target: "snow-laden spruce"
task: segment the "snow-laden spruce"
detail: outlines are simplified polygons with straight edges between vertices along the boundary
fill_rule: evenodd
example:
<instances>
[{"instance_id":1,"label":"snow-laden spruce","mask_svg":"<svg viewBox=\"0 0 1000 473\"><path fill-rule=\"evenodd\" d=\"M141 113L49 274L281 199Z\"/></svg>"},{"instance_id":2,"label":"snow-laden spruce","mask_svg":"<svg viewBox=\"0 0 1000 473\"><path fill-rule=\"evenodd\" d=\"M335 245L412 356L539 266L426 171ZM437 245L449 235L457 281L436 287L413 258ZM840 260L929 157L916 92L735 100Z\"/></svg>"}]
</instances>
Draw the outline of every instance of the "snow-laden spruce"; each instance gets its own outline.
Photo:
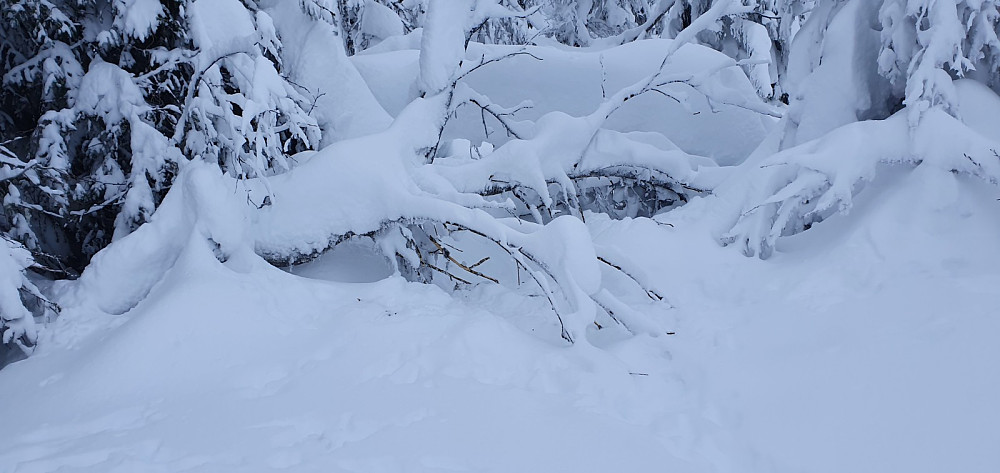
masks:
<instances>
[{"instance_id":1,"label":"snow-laden spruce","mask_svg":"<svg viewBox=\"0 0 1000 473\"><path fill-rule=\"evenodd\" d=\"M2 53L5 59L2 127L6 147L30 169L9 184L17 187L19 206L6 206L9 217L27 223L10 236L35 251L56 257L51 269L55 274L72 274L83 268L93 253L147 221L166 192L181 160L199 157L218 161L220 166L236 175L266 174L287 169L286 155L318 145L319 133L315 120L306 113L308 91L300 90L280 75L280 45L270 17L262 11L249 11L240 3L223 0L114 2L4 1ZM98 14L106 10L110 16L104 23ZM214 23L224 15L226 28Z\"/></svg>"},{"instance_id":2,"label":"snow-laden spruce","mask_svg":"<svg viewBox=\"0 0 1000 473\"><path fill-rule=\"evenodd\" d=\"M6 0L0 3L0 56L3 62L0 127L3 156L2 194L5 208L0 223L3 238L19 242L34 255L32 269L52 278L76 277L96 252L148 222L170 187L179 167L189 159L208 159L235 176L268 175L288 169L288 154L318 146L321 135L316 121L306 112L312 101L308 93L281 76L281 45L269 16L255 6L223 0L146 0L133 2Z\"/></svg>"}]
</instances>

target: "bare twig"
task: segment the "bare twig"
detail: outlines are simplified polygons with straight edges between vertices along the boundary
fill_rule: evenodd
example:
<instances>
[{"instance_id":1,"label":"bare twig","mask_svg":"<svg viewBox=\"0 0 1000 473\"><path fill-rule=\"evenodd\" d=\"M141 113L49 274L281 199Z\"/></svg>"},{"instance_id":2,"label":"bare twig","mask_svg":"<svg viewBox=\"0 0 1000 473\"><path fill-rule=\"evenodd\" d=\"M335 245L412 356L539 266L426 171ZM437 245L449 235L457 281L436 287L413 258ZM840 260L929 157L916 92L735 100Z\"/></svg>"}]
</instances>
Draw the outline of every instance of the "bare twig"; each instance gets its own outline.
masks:
<instances>
[{"instance_id":1,"label":"bare twig","mask_svg":"<svg viewBox=\"0 0 1000 473\"><path fill-rule=\"evenodd\" d=\"M495 118L504 128L508 136L511 136L517 139L524 139L521 133L517 132L507 120L507 117L511 117L514 113L530 107L527 106L521 106L509 111L501 109L490 103L482 103L478 98L471 98L465 103L470 103L477 106L481 109L481 114L489 114ZM482 115L482 121L484 129L484 135L488 137L489 135L485 120L485 115Z\"/></svg>"},{"instance_id":2,"label":"bare twig","mask_svg":"<svg viewBox=\"0 0 1000 473\"><path fill-rule=\"evenodd\" d=\"M645 293L649 298L655 301L662 301L665 299L655 291L648 288L640 282L633 275L626 271L619 265L613 263L601 256L597 256L597 259L601 262L611 267L627 277L637 284Z\"/></svg>"},{"instance_id":3,"label":"bare twig","mask_svg":"<svg viewBox=\"0 0 1000 473\"><path fill-rule=\"evenodd\" d=\"M450 251L444 248L434 237L427 235L429 240L439 249L444 257L464 270L470 273L493 282L499 284L499 280L484 274L474 269L473 268L489 258L485 258L478 263L472 266L468 266L454 258L450 255Z\"/></svg>"}]
</instances>

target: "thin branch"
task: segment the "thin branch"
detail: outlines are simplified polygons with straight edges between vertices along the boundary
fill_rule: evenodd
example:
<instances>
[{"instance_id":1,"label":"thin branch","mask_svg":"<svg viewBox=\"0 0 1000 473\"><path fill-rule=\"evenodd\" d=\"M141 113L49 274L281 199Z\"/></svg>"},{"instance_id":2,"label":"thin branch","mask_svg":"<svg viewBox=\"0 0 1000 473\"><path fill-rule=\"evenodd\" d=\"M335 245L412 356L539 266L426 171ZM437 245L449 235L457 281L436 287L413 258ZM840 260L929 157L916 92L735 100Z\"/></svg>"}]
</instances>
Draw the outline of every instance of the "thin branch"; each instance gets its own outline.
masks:
<instances>
[{"instance_id":1,"label":"thin branch","mask_svg":"<svg viewBox=\"0 0 1000 473\"><path fill-rule=\"evenodd\" d=\"M524 139L522 135L513 129L512 125L507 122L507 117L511 116L516 112L530 107L524 106L520 106L512 111L501 111L495 110L494 104L483 104L475 98L471 98L466 102L477 106L481 109L481 113L488 113L496 119L504 128L507 134L517 139ZM486 127L485 118L483 117L484 134L489 135Z\"/></svg>"},{"instance_id":2,"label":"thin branch","mask_svg":"<svg viewBox=\"0 0 1000 473\"><path fill-rule=\"evenodd\" d=\"M597 259L601 262L611 267L627 277L637 284L646 294L649 298L655 301L662 301L665 299L655 291L648 288L640 282L633 275L626 271L619 265L613 263L601 256L597 256Z\"/></svg>"},{"instance_id":3,"label":"thin branch","mask_svg":"<svg viewBox=\"0 0 1000 473\"><path fill-rule=\"evenodd\" d=\"M487 59L485 54L481 55L480 62L465 71L458 74L451 84L453 88L457 83L476 70L486 65L516 56L526 55L540 61L543 59L527 51L525 47L517 51L493 57Z\"/></svg>"},{"instance_id":4,"label":"thin branch","mask_svg":"<svg viewBox=\"0 0 1000 473\"><path fill-rule=\"evenodd\" d=\"M550 278L558 285L558 281L545 266L540 264L535 258L528 253L524 252L521 248L514 247L484 233L466 226L452 222L446 222L445 225L451 225L457 228L477 235L493 242L505 252L513 258L519 268L523 268L527 274L533 279L542 291L559 322L561 333L561 337L571 343L573 343L572 337L566 329L561 313L552 298L551 293L539 279L535 272L530 270L524 260L526 258L534 263Z\"/></svg>"},{"instance_id":5,"label":"thin branch","mask_svg":"<svg viewBox=\"0 0 1000 473\"><path fill-rule=\"evenodd\" d=\"M484 259L472 266L468 266L454 258L450 255L450 251L446 249L433 237L428 234L427 237L441 252L444 257L464 270L470 273L497 284L499 284L499 280L484 274L472 268L486 260Z\"/></svg>"}]
</instances>

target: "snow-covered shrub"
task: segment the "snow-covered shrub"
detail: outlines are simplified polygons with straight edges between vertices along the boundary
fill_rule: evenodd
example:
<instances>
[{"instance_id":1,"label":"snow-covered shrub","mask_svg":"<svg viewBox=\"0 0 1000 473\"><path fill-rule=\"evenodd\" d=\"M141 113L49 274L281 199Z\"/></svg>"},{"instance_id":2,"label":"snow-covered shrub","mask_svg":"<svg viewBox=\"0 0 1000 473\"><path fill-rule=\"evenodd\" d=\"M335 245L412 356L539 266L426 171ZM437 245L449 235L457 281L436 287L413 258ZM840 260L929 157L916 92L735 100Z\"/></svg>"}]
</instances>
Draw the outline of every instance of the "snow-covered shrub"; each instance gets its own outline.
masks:
<instances>
[{"instance_id":1,"label":"snow-covered shrub","mask_svg":"<svg viewBox=\"0 0 1000 473\"><path fill-rule=\"evenodd\" d=\"M927 112L914 129L908 126L906 109L887 119L860 121L845 125L817 139L780 152L768 158L746 177L762 187L754 195L754 204L743 211L734 227L722 237L725 244L736 244L746 255L767 258L773 253L775 244L779 237L798 233L837 212L848 212L852 206L854 196L875 178L878 167L883 164L932 167L941 171L975 176L995 184L1000 184L1000 142L989 140L938 108Z\"/></svg>"},{"instance_id":2,"label":"snow-covered shrub","mask_svg":"<svg viewBox=\"0 0 1000 473\"><path fill-rule=\"evenodd\" d=\"M447 153L440 142L443 129L456 108L471 101L499 116L507 113L461 81L472 71L525 52L521 49L499 49L477 57L468 55L466 47L476 28L490 18L516 18L524 14L491 1L431 1L423 32L416 89L421 93L398 114L388 131L333 143L290 172L269 179L249 181L251 201L273 192L273 205L260 209L254 225L256 251L277 266L305 261L338 244L358 238L370 238L401 273L414 280L461 287L481 282L512 285L531 283L549 303L566 341L578 341L601 313L634 331L657 333L656 326L602 287L601 268L608 266L638 284L637 292L659 301L656 291L626 273L626 265L596 251L580 218L584 209L604 210L620 216L649 215L699 190L688 184L695 179L695 165L708 163L677 149L666 139L601 130L604 121L627 101L669 83L683 83L697 91L704 83L704 76L687 74L675 77L661 70L612 96L592 114L580 118L553 112L480 160ZM508 217L518 206L506 195L521 195L535 221ZM728 60L706 69L705 74L737 65ZM364 155L364 163L335 157ZM317 209L308 202L337 202ZM712 13L722 16L731 11L721 6ZM666 56L675 53L684 40L672 45Z\"/></svg>"},{"instance_id":3,"label":"snow-covered shrub","mask_svg":"<svg viewBox=\"0 0 1000 473\"><path fill-rule=\"evenodd\" d=\"M773 114L751 91L745 97L710 80L719 71L738 67L737 62L721 54L700 62L696 72L675 73L665 68L674 54L700 30L711 26L721 18L744 10L735 3L720 2L664 51L661 65L650 75L608 96L592 113L576 117L558 111L546 114L533 124L508 120L515 110L499 106L463 81L471 72L529 52L522 48L486 48L472 55L467 47L478 26L490 18L519 18L525 13L488 0L430 1L424 26L415 88L420 95L403 108L387 131L335 142L289 172L264 181L257 179L247 182L252 202L270 193L275 199L254 218L255 251L273 264L283 266L306 261L339 244L362 238L370 239L404 276L417 281L438 283L447 287L465 287L483 282L512 286L531 284L550 305L565 341L578 341L600 316L615 320L634 332L661 333L655 324L605 289L600 268L609 268L636 283L635 291L659 302L657 291L627 272L628 262L617 261L595 249L583 222L585 210L602 211L617 217L650 216L703 191L697 168L712 165L710 160L683 152L660 134L624 133L603 129L607 119L631 100L643 94L681 94L674 86L696 94L710 104L737 106ZM497 119L512 136L496 149L484 144L473 152L441 143L442 132L459 107L477 107ZM317 201L339 204L315 207ZM348 157L365 156L361 162Z\"/></svg>"},{"instance_id":4,"label":"snow-covered shrub","mask_svg":"<svg viewBox=\"0 0 1000 473\"><path fill-rule=\"evenodd\" d=\"M707 187L699 182L698 166L714 167L712 160L687 154L661 135L637 133L628 134L593 127L595 121L554 112L543 117L524 138L511 140L487 154L449 156L439 160L441 166L438 172L463 191L515 202L517 216L539 223L546 223L556 216L568 214L583 217L584 210L605 213L617 218L655 215L662 210L678 205L706 191Z\"/></svg>"},{"instance_id":5,"label":"snow-covered shrub","mask_svg":"<svg viewBox=\"0 0 1000 473\"><path fill-rule=\"evenodd\" d=\"M779 237L801 232L835 212L849 211L853 198L875 175L879 163L930 166L942 171L973 175L997 184L1000 177L999 143L993 132L976 129L972 123L982 117L963 117L956 81L969 73L969 80L996 87L997 5L993 2L935 2L892 0L877 2L854 0L846 2L818 3L794 38L785 77L791 103L776 137L758 151L758 167L745 174L746 201L732 228L721 237L723 244L737 244L746 255L770 256ZM977 92L975 102L993 103L997 97ZM1000 115L1000 106L992 106L990 114Z\"/></svg>"},{"instance_id":6,"label":"snow-covered shrub","mask_svg":"<svg viewBox=\"0 0 1000 473\"><path fill-rule=\"evenodd\" d=\"M93 280L144 272L107 310L120 313L137 304L191 241L208 245L218 259L236 268L255 253L275 265L296 265L345 242L367 238L409 280L461 288L481 283L498 284L545 298L566 341L578 341L596 323L613 319L634 332L662 333L656 324L624 302L632 296L610 292L605 277L627 278L635 293L659 301L658 291L593 243L586 222L590 211L621 218L651 217L713 191L721 181L745 191L725 242L740 244L746 253L768 257L780 236L798 232L851 205L852 199L884 164L921 165L998 180L995 139L971 128L952 89L963 74L995 88L997 5L975 1L948 2L764 0L608 0L543 2L502 0L299 0L291 10L279 2L224 0L145 0L126 2L4 0L4 78L0 180L4 206L1 231L35 254L35 263L12 264L21 275L28 266L55 276L84 267L92 254L116 240L85 272L78 287L102 287ZM471 77L514 58L541 60L536 35L548 35L566 44L595 46L569 59L590 61L601 94L572 113L552 107L523 116L533 103L484 93ZM689 149L676 134L613 125L631 107L665 103L687 116L737 109L752 116L754 141L773 126L775 132L743 167L719 167L743 161L748 150L731 157ZM361 77L362 64L377 68L383 54L410 67L415 78L387 94L374 85L404 82L397 78ZM604 52L651 57L656 59L638 73L609 81ZM481 119L482 135L470 132L470 116ZM667 35L631 49L620 44ZM320 128L329 132L320 150Z\"/></svg>"},{"instance_id":7,"label":"snow-covered shrub","mask_svg":"<svg viewBox=\"0 0 1000 473\"><path fill-rule=\"evenodd\" d=\"M543 1L539 0L526 0L520 2L529 8L536 8L537 12L528 17L528 26L539 33L548 36L562 43L573 46L588 46L609 38L620 43L630 42L642 37L657 36L663 31L663 21L668 10L674 2L666 2L651 0L588 0L584 1L566 0Z\"/></svg>"},{"instance_id":8,"label":"snow-covered shrub","mask_svg":"<svg viewBox=\"0 0 1000 473\"><path fill-rule=\"evenodd\" d=\"M0 5L0 69L3 73L0 91L0 154L2 171L0 193L3 198L2 232L6 236L20 242L33 251L43 250L61 255L59 237L52 234L51 229L59 229L68 209L70 184L67 178L71 165L65 138L74 127L72 115L61 111L74 103L75 91L83 76L83 67L76 52L70 47L81 39L81 27L73 20L81 11L74 5L66 5L61 2L4 0Z\"/></svg>"},{"instance_id":9,"label":"snow-covered shrub","mask_svg":"<svg viewBox=\"0 0 1000 473\"><path fill-rule=\"evenodd\" d=\"M584 210L597 211L619 217L650 216L706 191L708 187L698 182L697 167L712 165L710 160L687 154L661 135L636 133L625 134L603 129L606 121L629 101L643 94L659 94L683 105L691 93L701 96L710 104L723 104L748 108L763 114L777 113L754 98L744 97L731 90L723 90L710 79L720 71L738 65L724 56L693 73L670 73L665 68L676 51L699 32L710 27L722 18L743 11L736 3L720 3L670 44L658 69L652 74L609 96L590 114L577 118L558 111L547 114L529 126L511 119L517 108L531 106L527 103L513 109L501 107L464 84L457 85L452 107L475 106L496 119L512 138L494 150L459 153L446 159L447 163L439 172L461 190L486 196L499 195L517 202L518 211L540 224L562 214L582 216Z\"/></svg>"}]
</instances>

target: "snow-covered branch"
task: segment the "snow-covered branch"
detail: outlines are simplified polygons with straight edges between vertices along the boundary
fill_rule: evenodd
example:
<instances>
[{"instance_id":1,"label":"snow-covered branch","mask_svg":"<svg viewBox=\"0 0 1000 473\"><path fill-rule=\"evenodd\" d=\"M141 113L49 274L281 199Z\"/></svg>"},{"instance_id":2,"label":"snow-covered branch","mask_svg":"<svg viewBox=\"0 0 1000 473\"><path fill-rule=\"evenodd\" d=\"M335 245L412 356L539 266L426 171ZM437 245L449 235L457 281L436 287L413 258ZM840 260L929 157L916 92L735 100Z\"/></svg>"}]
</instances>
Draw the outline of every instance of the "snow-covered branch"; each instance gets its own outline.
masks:
<instances>
[{"instance_id":1,"label":"snow-covered branch","mask_svg":"<svg viewBox=\"0 0 1000 473\"><path fill-rule=\"evenodd\" d=\"M837 129L823 137L783 151L769 158L748 177L750 183L763 186L749 197L749 203L731 229L721 238L724 244L736 244L746 256L770 257L780 237L798 233L836 213L846 213L852 208L854 196L876 177L878 165L885 164L932 167L941 171L971 175L995 184L1000 183L1000 144L986 139L940 109L926 112L917 129L911 130L908 123L908 110L904 109L886 120L856 122Z\"/></svg>"}]
</instances>

